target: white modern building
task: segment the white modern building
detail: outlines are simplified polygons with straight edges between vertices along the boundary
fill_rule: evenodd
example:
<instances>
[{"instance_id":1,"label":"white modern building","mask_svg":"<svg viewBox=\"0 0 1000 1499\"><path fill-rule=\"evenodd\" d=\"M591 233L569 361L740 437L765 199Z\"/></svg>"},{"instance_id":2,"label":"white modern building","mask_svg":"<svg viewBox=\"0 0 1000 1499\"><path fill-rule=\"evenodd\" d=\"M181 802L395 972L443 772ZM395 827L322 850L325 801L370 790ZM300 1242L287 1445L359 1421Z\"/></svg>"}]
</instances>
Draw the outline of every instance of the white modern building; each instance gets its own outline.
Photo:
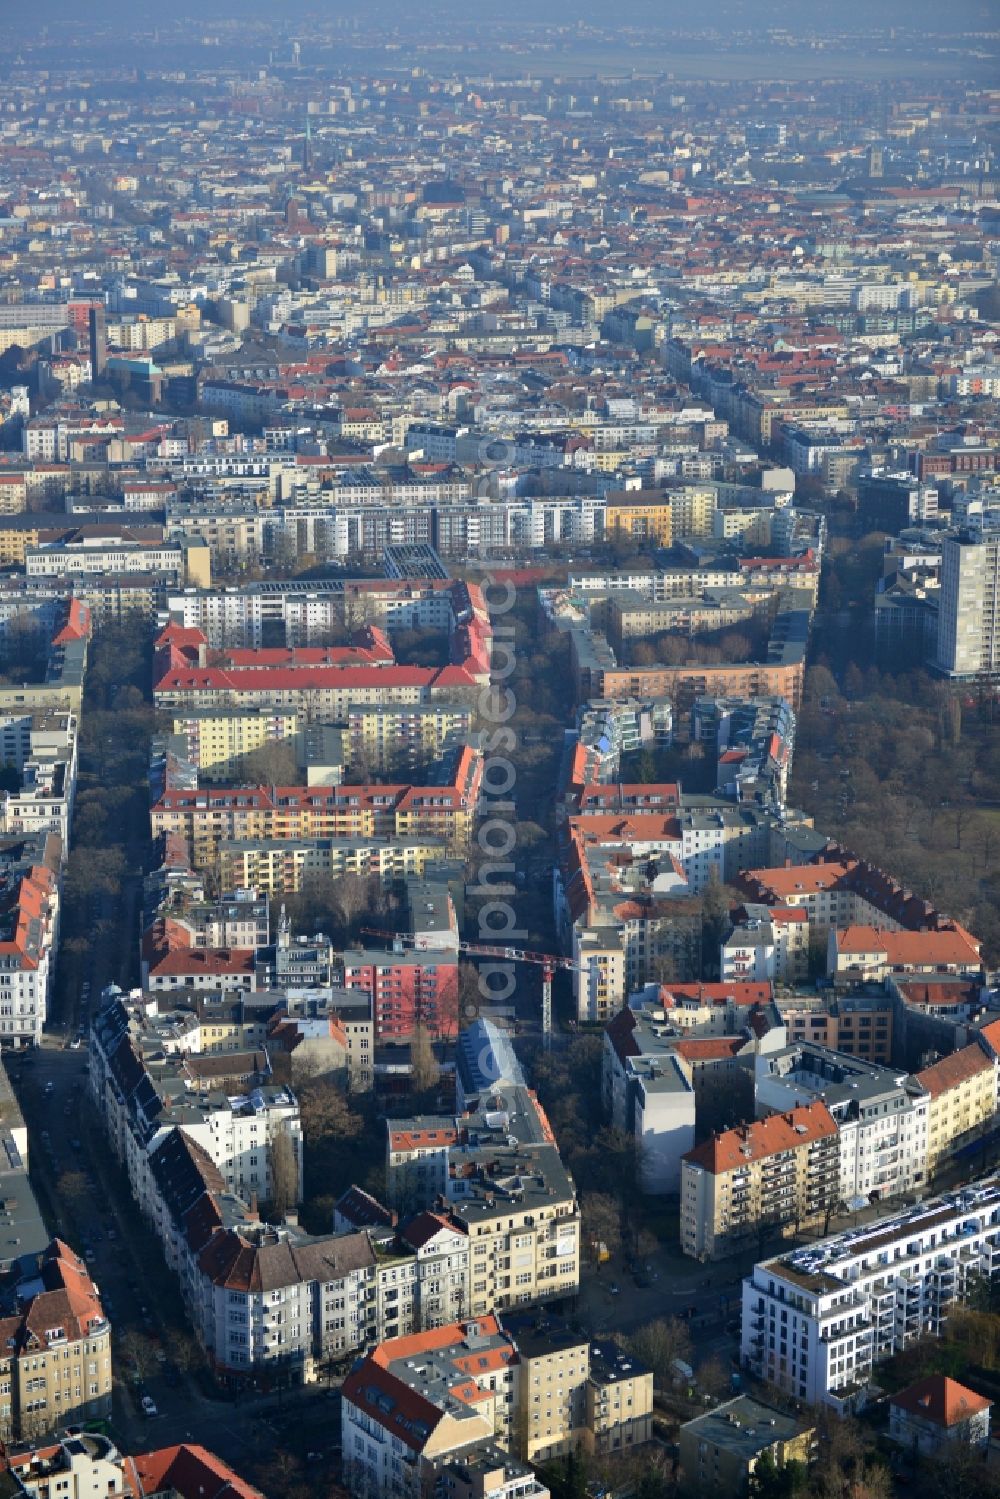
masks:
<instances>
[{"instance_id":1,"label":"white modern building","mask_svg":"<svg viewBox=\"0 0 1000 1499\"><path fill-rule=\"evenodd\" d=\"M1000 528L963 530L946 537L943 544L936 664L938 670L951 677L968 678L984 673L1000 673Z\"/></svg>"},{"instance_id":2,"label":"white modern building","mask_svg":"<svg viewBox=\"0 0 1000 1499\"><path fill-rule=\"evenodd\" d=\"M869 1226L846 1232L759 1264L743 1282L741 1360L747 1370L803 1404L828 1404L841 1411L861 1407L878 1364L922 1337L940 1335L951 1305L965 1296L976 1279L1000 1272L1000 1177L993 1176L970 1189L936 1198Z\"/></svg>"}]
</instances>

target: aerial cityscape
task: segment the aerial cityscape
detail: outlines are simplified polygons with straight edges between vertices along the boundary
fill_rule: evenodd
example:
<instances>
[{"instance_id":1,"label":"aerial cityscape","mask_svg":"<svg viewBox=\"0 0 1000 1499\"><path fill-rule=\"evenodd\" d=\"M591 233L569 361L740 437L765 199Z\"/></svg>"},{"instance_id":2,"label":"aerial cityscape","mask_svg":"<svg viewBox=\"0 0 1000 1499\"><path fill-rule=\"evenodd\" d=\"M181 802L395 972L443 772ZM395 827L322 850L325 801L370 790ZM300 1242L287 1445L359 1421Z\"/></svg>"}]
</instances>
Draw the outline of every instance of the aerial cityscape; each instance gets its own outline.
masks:
<instances>
[{"instance_id":1,"label":"aerial cityscape","mask_svg":"<svg viewBox=\"0 0 1000 1499\"><path fill-rule=\"evenodd\" d=\"M45 0L4 18L0 83L0 1144L0 1499L999 1499L1000 1421L1000 19L990 3L820 6L726 0L705 14L640 0L624 14L541 3L485 10L232 5L194 14L105 0L88 10Z\"/></svg>"}]
</instances>

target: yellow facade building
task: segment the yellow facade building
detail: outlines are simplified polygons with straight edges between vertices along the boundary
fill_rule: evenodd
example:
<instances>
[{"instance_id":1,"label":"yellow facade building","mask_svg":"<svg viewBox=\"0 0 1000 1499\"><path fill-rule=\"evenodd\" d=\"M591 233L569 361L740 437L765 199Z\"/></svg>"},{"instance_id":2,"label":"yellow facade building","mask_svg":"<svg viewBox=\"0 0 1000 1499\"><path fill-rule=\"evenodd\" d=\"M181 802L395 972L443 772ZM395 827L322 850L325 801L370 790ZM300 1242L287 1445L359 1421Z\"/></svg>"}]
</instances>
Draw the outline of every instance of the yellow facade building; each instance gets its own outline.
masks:
<instances>
[{"instance_id":1,"label":"yellow facade building","mask_svg":"<svg viewBox=\"0 0 1000 1499\"><path fill-rule=\"evenodd\" d=\"M272 709L249 711L236 708L192 709L174 716L172 732L188 739L188 757L201 771L220 779L228 779L239 776L245 757L273 744L291 740L298 732L299 716L294 710Z\"/></svg>"},{"instance_id":2,"label":"yellow facade building","mask_svg":"<svg viewBox=\"0 0 1000 1499\"><path fill-rule=\"evenodd\" d=\"M917 1080L929 1094L927 1171L932 1173L960 1142L983 1130L994 1118L997 1100L997 1065L979 1044L974 1043L945 1057L917 1074Z\"/></svg>"},{"instance_id":3,"label":"yellow facade building","mask_svg":"<svg viewBox=\"0 0 1000 1499\"><path fill-rule=\"evenodd\" d=\"M658 492L655 499L642 496L641 492L634 497L624 495L614 502L609 499L605 513L605 529L609 538L625 538L641 542L653 541L664 548L671 545L674 533L671 500Z\"/></svg>"}]
</instances>

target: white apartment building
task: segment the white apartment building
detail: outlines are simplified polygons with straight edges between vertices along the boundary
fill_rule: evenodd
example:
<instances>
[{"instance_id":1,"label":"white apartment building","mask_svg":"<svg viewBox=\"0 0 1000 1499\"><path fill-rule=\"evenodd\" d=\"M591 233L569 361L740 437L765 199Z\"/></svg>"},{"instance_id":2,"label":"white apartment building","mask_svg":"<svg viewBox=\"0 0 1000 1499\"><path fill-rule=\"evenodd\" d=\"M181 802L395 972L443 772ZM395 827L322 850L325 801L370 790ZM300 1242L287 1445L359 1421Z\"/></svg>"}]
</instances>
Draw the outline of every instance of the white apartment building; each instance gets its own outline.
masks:
<instances>
[{"instance_id":1,"label":"white apartment building","mask_svg":"<svg viewBox=\"0 0 1000 1499\"><path fill-rule=\"evenodd\" d=\"M1000 529L984 529L980 531L962 531L945 537L943 544L936 666L939 671L951 677L966 678L1000 671Z\"/></svg>"},{"instance_id":2,"label":"white apartment building","mask_svg":"<svg viewBox=\"0 0 1000 1499\"><path fill-rule=\"evenodd\" d=\"M746 908L744 916L722 942L720 952L720 977L723 982L767 981L789 986L805 979L808 973L809 921L804 910L758 907L751 905Z\"/></svg>"},{"instance_id":3,"label":"white apartment building","mask_svg":"<svg viewBox=\"0 0 1000 1499\"><path fill-rule=\"evenodd\" d=\"M901 1070L888 1068L802 1041L770 1055L758 1055L755 1066L756 1116L785 1112L819 1098L827 1105L837 1124L840 1142L840 1200L846 1205L881 1200L920 1188L927 1181L929 1094L914 1077Z\"/></svg>"},{"instance_id":4,"label":"white apartment building","mask_svg":"<svg viewBox=\"0 0 1000 1499\"><path fill-rule=\"evenodd\" d=\"M1000 1272L1000 1178L994 1176L971 1188L934 1199L868 1227L843 1233L755 1266L743 1283L741 1361L747 1370L803 1404L828 1404L841 1411L861 1407L878 1364L922 1337L940 1335L951 1304L962 1300L977 1277Z\"/></svg>"},{"instance_id":5,"label":"white apartment building","mask_svg":"<svg viewBox=\"0 0 1000 1499\"><path fill-rule=\"evenodd\" d=\"M9 1046L40 1045L45 1021L52 964L58 939L60 896L58 881L49 868L40 864L12 874L0 890L3 904L0 910L0 1039Z\"/></svg>"},{"instance_id":6,"label":"white apartment building","mask_svg":"<svg viewBox=\"0 0 1000 1499\"><path fill-rule=\"evenodd\" d=\"M147 573L168 574L181 581L185 575L184 553L181 545L167 542L149 546L104 540L83 546L58 544L25 548L25 569L27 577L44 577L61 578L86 574L114 574Z\"/></svg>"},{"instance_id":7,"label":"white apartment building","mask_svg":"<svg viewBox=\"0 0 1000 1499\"><path fill-rule=\"evenodd\" d=\"M298 1101L288 1087L254 1086L241 1095L225 1093L223 1075L214 1091L198 1093L173 1060L151 1075L131 1037L128 1016L121 1002L114 1002L104 1010L92 1030L89 1058L91 1092L104 1119L114 1155L127 1169L135 1201L151 1217L154 1187L150 1173L150 1157L170 1130L181 1127L215 1166L227 1191L249 1198L254 1192L262 1201L270 1196L273 1185L271 1165L273 1145L279 1133L286 1136L292 1148L300 1193L303 1176L303 1146Z\"/></svg>"},{"instance_id":8,"label":"white apartment building","mask_svg":"<svg viewBox=\"0 0 1000 1499\"><path fill-rule=\"evenodd\" d=\"M63 858L67 855L77 773L77 719L75 713L51 711L0 716L0 740L4 762L17 768L22 776L19 790L0 793L0 834L14 837L39 833L55 832L61 839Z\"/></svg>"}]
</instances>

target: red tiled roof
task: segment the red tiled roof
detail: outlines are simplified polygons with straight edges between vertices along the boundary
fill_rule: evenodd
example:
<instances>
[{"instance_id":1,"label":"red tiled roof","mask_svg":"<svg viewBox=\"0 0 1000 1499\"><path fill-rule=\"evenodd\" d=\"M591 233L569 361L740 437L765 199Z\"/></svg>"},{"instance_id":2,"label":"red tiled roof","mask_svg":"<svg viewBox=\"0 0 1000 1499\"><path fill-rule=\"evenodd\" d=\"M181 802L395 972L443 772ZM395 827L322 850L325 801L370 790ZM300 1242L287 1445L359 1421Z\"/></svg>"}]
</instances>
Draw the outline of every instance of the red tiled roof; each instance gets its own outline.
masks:
<instances>
[{"instance_id":1,"label":"red tiled roof","mask_svg":"<svg viewBox=\"0 0 1000 1499\"><path fill-rule=\"evenodd\" d=\"M973 1390L948 1377L933 1373L891 1397L890 1404L906 1412L941 1426L950 1427L990 1408L991 1402Z\"/></svg>"},{"instance_id":2,"label":"red tiled roof","mask_svg":"<svg viewBox=\"0 0 1000 1499\"><path fill-rule=\"evenodd\" d=\"M679 1039L672 1049L690 1063L703 1063L722 1060L736 1056L748 1042L744 1036L731 1036L733 1037Z\"/></svg>"},{"instance_id":3,"label":"red tiled roof","mask_svg":"<svg viewBox=\"0 0 1000 1499\"><path fill-rule=\"evenodd\" d=\"M972 1044L947 1056L916 1074L916 1078L934 1099L978 1074L993 1071L993 1064L979 1045Z\"/></svg>"},{"instance_id":4,"label":"red tiled roof","mask_svg":"<svg viewBox=\"0 0 1000 1499\"><path fill-rule=\"evenodd\" d=\"M892 931L868 926L853 926L837 931L837 951L842 954L875 952L884 954L885 961L891 965L916 966L931 964L950 964L978 967L980 943L956 923L950 928L931 932Z\"/></svg>"},{"instance_id":5,"label":"red tiled roof","mask_svg":"<svg viewBox=\"0 0 1000 1499\"><path fill-rule=\"evenodd\" d=\"M804 1106L720 1133L687 1153L683 1159L716 1175L730 1171L754 1161L785 1152L820 1139L836 1137L837 1126L826 1105L817 1101Z\"/></svg>"},{"instance_id":6,"label":"red tiled roof","mask_svg":"<svg viewBox=\"0 0 1000 1499\"><path fill-rule=\"evenodd\" d=\"M200 1445L186 1443L135 1455L131 1460L143 1494L151 1495L173 1490L184 1499L263 1499L261 1492L241 1478L221 1459Z\"/></svg>"}]
</instances>

